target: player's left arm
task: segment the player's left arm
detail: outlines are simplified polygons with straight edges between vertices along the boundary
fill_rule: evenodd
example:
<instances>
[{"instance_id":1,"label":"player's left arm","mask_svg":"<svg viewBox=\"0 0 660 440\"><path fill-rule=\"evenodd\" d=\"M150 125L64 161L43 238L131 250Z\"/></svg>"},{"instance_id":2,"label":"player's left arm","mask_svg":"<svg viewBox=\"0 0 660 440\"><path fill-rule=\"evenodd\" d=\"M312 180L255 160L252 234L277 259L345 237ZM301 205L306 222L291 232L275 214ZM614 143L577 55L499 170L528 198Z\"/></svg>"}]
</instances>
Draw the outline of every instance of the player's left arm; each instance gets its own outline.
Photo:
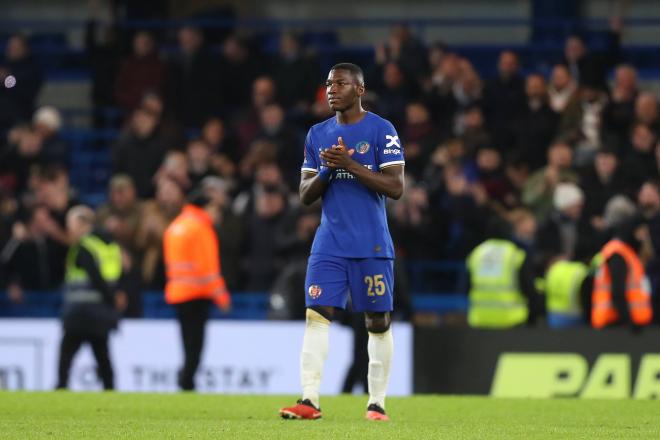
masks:
<instances>
[{"instance_id":1,"label":"player's left arm","mask_svg":"<svg viewBox=\"0 0 660 440\"><path fill-rule=\"evenodd\" d=\"M322 152L320 157L327 162L327 166L335 169L342 168L354 175L359 181L370 189L393 199L399 199L403 193L404 187L404 166L400 164L393 165L381 168L380 172L374 172L365 167L351 158L351 153L344 146L340 137L338 148L335 146Z\"/></svg>"}]
</instances>

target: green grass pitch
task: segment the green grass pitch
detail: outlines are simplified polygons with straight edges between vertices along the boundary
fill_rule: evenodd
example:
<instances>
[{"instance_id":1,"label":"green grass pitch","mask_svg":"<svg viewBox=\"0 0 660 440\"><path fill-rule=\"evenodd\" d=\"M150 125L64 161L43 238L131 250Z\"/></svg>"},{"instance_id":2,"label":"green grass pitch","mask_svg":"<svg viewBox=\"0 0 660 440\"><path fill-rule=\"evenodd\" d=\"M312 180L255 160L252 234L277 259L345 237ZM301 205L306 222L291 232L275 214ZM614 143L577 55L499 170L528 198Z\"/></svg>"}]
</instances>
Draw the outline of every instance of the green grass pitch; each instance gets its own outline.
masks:
<instances>
[{"instance_id":1,"label":"green grass pitch","mask_svg":"<svg viewBox=\"0 0 660 440\"><path fill-rule=\"evenodd\" d=\"M284 421L277 416L278 407L294 402L293 396L230 396L226 395L174 394L73 393L67 392L26 393L1 392L0 397L0 439L46 438L51 439L235 439L378 439L514 439L554 438L559 439L639 439L660 438L660 401L508 400L473 397L421 396L388 399L387 409L393 420L388 423L365 421L364 417L366 397L356 396L325 397L321 400L325 418L317 421Z\"/></svg>"}]
</instances>

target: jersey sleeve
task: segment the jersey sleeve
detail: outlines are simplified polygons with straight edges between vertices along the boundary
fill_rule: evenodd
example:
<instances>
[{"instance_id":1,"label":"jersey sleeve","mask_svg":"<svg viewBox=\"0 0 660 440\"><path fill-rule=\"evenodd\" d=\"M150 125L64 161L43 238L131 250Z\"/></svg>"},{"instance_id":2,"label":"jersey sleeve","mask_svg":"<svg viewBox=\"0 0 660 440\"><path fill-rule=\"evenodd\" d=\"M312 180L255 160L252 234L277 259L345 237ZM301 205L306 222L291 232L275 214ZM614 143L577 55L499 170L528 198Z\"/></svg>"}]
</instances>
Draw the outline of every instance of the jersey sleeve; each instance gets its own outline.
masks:
<instances>
[{"instance_id":1,"label":"jersey sleeve","mask_svg":"<svg viewBox=\"0 0 660 440\"><path fill-rule=\"evenodd\" d=\"M402 144L394 127L389 121L384 121L379 131L378 154L378 167L381 169L391 166L398 165L404 165L405 163Z\"/></svg>"},{"instance_id":2,"label":"jersey sleeve","mask_svg":"<svg viewBox=\"0 0 660 440\"><path fill-rule=\"evenodd\" d=\"M304 157L303 162L301 168L301 172L305 172L318 173L319 165L319 159L312 140L312 130L310 129L305 140L304 151Z\"/></svg>"}]
</instances>

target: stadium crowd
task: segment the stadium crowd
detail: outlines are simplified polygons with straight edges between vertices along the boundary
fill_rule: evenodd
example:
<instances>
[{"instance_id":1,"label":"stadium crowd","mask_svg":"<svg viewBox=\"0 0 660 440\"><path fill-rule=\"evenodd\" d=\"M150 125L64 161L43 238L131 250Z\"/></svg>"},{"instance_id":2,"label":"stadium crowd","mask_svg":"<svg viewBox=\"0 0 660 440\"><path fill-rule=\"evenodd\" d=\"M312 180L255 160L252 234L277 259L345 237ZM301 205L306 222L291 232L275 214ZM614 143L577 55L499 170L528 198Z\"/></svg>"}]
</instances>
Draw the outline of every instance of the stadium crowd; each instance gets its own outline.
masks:
<instances>
[{"instance_id":1,"label":"stadium crowd","mask_svg":"<svg viewBox=\"0 0 660 440\"><path fill-rule=\"evenodd\" d=\"M389 223L399 260L462 260L487 237L495 218L507 223L530 255L539 276L559 257L588 262L611 236L612 226L622 214L636 211L648 222L656 256L660 250L660 117L656 95L639 88L636 67L626 63L620 47L621 24L613 20L606 51L591 51L578 35L567 38L563 59L546 60L553 67L547 72L528 71L515 51L504 50L499 56L496 76L486 81L469 60L442 43L424 44L404 26L394 26L387 42L374 48L374 59L361 61L367 72L364 106L394 123L405 147L407 184L402 200L389 202ZM133 298L127 314L139 315L139 291L163 289L162 236L167 225L178 213L188 192L199 185L210 191L223 208L218 224L223 272L230 291L302 290L306 257L320 219L320 206L302 207L297 195L304 136L310 125L332 116L325 99L324 74L312 51L293 33L283 32L274 56L266 57L250 40L231 34L216 47L205 43L204 32L191 26L177 30L178 51L166 57L160 52L157 36L146 31L135 31L128 54L110 40L98 44L89 29L88 47L93 73L92 101L97 109L113 105L122 109L121 133L108 147L113 161L107 201L97 207L98 227L109 231L122 246ZM69 179L70 148L60 135L63 125L61 113L50 105L34 110L43 77L23 35L10 37L0 69L0 79L20 78L15 87L0 88L0 130L7 133L0 147L0 242L3 286L13 301L20 302L23 290L54 290L61 286L68 240L64 228L65 212L78 201ZM647 269L653 280L660 277L659 265L652 259Z\"/></svg>"}]
</instances>

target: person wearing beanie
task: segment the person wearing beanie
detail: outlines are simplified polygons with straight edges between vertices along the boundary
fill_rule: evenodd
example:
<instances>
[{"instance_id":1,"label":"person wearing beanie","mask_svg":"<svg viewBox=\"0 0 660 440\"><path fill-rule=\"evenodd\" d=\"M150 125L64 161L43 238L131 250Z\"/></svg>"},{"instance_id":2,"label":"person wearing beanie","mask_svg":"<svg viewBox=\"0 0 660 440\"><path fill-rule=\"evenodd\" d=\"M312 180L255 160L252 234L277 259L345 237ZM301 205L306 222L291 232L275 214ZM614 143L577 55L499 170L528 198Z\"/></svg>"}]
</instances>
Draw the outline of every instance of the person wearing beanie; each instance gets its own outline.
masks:
<instances>
[{"instance_id":1,"label":"person wearing beanie","mask_svg":"<svg viewBox=\"0 0 660 440\"><path fill-rule=\"evenodd\" d=\"M556 186L553 196L553 210L547 219L540 228L537 237L537 270L545 271L550 263L559 258L571 260L581 260L590 258L595 252L598 245L594 230L590 223L582 214L585 196L581 189L575 183L560 183Z\"/></svg>"}]
</instances>

